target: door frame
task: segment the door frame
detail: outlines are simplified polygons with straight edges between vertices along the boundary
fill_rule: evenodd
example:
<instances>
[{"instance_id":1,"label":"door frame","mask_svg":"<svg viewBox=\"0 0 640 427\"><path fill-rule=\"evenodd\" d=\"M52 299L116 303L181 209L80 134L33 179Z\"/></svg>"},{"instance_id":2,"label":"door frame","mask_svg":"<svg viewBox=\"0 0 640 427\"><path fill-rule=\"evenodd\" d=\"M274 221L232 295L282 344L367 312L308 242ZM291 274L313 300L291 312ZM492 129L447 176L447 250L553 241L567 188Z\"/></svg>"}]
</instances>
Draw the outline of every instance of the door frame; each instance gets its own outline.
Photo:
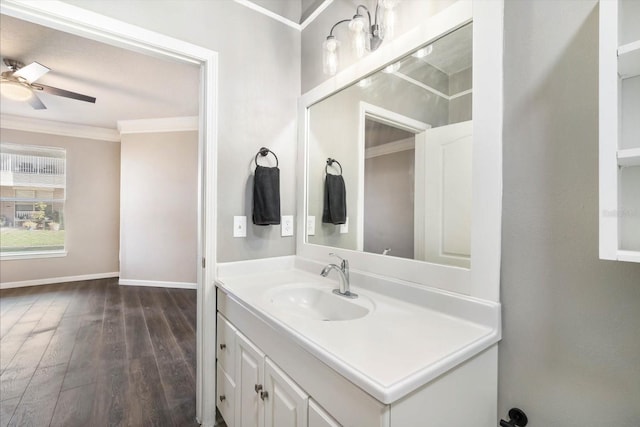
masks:
<instances>
[{"instance_id":1,"label":"door frame","mask_svg":"<svg viewBox=\"0 0 640 427\"><path fill-rule=\"evenodd\" d=\"M364 251L364 211L365 169L366 151L365 147L366 129L366 119L372 119L378 122L410 132L416 135L423 132L432 127L429 123L422 122L376 105L361 101L360 100L359 107L358 136L358 194L357 205L358 217L356 233L357 251Z\"/></svg>"},{"instance_id":2,"label":"door frame","mask_svg":"<svg viewBox=\"0 0 640 427\"><path fill-rule=\"evenodd\" d=\"M71 5L59 1L37 2L28 2L17 0L3 0L0 4L0 13L19 19L143 54L200 66L199 132L198 155L198 195L197 290L197 316L196 337L197 353L196 418L204 426L213 426L215 422L215 343L216 323L215 310L205 310L204 307L216 307L215 278L216 249L217 185L215 169L217 162L217 121L218 101L217 97L218 63L217 52Z\"/></svg>"}]
</instances>

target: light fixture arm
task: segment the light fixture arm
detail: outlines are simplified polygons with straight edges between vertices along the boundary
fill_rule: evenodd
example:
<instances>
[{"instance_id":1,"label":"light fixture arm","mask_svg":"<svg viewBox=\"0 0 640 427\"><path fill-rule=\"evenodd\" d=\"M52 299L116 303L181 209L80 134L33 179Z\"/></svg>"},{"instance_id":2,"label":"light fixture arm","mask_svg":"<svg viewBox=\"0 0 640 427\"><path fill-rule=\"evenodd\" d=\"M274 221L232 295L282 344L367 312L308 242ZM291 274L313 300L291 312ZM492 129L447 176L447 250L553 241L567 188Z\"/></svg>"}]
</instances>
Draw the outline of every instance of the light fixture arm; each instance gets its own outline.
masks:
<instances>
[{"instance_id":1,"label":"light fixture arm","mask_svg":"<svg viewBox=\"0 0 640 427\"><path fill-rule=\"evenodd\" d=\"M334 29L340 24L352 21L349 19L345 19L340 21L339 21L335 24L332 27L329 34L329 37L334 37L333 34Z\"/></svg>"},{"instance_id":2,"label":"light fixture arm","mask_svg":"<svg viewBox=\"0 0 640 427\"><path fill-rule=\"evenodd\" d=\"M356 15L359 15L359 11L361 7L362 8L366 11L368 18L369 24L369 28L372 26L371 15L367 7L361 4L357 6L356 11ZM377 15L376 18L375 22L377 25ZM377 5L376 7L376 15L377 13Z\"/></svg>"}]
</instances>

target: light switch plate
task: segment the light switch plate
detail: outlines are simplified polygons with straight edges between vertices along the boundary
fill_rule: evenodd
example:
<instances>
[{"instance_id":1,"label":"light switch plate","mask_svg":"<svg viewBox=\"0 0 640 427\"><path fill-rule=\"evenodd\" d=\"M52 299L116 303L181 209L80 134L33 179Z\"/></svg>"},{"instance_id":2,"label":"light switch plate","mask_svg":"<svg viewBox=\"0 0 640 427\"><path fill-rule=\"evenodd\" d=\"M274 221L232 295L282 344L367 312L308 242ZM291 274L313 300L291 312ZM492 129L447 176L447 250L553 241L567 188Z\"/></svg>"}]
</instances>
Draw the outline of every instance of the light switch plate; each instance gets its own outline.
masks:
<instances>
[{"instance_id":1,"label":"light switch plate","mask_svg":"<svg viewBox=\"0 0 640 427\"><path fill-rule=\"evenodd\" d=\"M246 237L247 235L247 217L245 216L234 216L233 236L236 237Z\"/></svg>"},{"instance_id":2,"label":"light switch plate","mask_svg":"<svg viewBox=\"0 0 640 427\"><path fill-rule=\"evenodd\" d=\"M345 223L340 225L340 234L346 234L348 233L349 225L349 219L347 216Z\"/></svg>"},{"instance_id":3,"label":"light switch plate","mask_svg":"<svg viewBox=\"0 0 640 427\"><path fill-rule=\"evenodd\" d=\"M310 236L315 235L315 216L308 216L307 219L307 235Z\"/></svg>"},{"instance_id":4,"label":"light switch plate","mask_svg":"<svg viewBox=\"0 0 640 427\"><path fill-rule=\"evenodd\" d=\"M281 236L293 236L294 223L293 216L294 215L283 215L281 221Z\"/></svg>"}]
</instances>

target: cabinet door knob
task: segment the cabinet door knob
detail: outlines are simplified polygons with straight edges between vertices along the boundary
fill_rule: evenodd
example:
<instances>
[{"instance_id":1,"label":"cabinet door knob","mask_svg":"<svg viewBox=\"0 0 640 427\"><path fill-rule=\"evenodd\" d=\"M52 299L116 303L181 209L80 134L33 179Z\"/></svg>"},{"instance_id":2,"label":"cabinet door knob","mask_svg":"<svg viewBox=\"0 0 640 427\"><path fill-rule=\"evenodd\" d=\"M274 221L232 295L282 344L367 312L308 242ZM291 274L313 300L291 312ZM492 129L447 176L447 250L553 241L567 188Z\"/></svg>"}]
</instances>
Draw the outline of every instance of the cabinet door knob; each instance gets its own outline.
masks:
<instances>
[{"instance_id":1,"label":"cabinet door knob","mask_svg":"<svg viewBox=\"0 0 640 427\"><path fill-rule=\"evenodd\" d=\"M258 393L263 389L263 386L260 384L256 384L254 388L255 392Z\"/></svg>"},{"instance_id":2,"label":"cabinet door knob","mask_svg":"<svg viewBox=\"0 0 640 427\"><path fill-rule=\"evenodd\" d=\"M264 400L268 398L268 392L266 391L261 391L260 393L260 397L263 401Z\"/></svg>"},{"instance_id":3,"label":"cabinet door knob","mask_svg":"<svg viewBox=\"0 0 640 427\"><path fill-rule=\"evenodd\" d=\"M224 395L220 395L219 398L220 402L224 402L222 401L226 400L226 396Z\"/></svg>"},{"instance_id":4,"label":"cabinet door knob","mask_svg":"<svg viewBox=\"0 0 640 427\"><path fill-rule=\"evenodd\" d=\"M227 349L226 348L226 344L220 344L219 346L221 350Z\"/></svg>"}]
</instances>

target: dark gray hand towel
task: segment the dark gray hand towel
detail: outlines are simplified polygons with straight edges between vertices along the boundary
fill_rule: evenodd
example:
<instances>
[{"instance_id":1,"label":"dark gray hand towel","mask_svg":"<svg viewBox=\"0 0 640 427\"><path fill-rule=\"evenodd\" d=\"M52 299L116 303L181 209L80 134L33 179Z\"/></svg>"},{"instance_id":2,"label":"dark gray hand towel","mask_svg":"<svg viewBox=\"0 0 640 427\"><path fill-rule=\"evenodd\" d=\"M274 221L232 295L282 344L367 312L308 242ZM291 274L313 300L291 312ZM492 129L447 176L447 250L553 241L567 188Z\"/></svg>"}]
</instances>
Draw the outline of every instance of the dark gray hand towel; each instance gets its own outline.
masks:
<instances>
[{"instance_id":1,"label":"dark gray hand towel","mask_svg":"<svg viewBox=\"0 0 640 427\"><path fill-rule=\"evenodd\" d=\"M322 220L323 223L339 224L345 224L347 216L346 199L346 192L345 183L342 175L327 174L325 179L324 206Z\"/></svg>"},{"instance_id":2,"label":"dark gray hand towel","mask_svg":"<svg viewBox=\"0 0 640 427\"><path fill-rule=\"evenodd\" d=\"M254 174L253 203L253 223L256 225L271 225L280 224L281 213L280 206L279 171L278 167L265 167L257 165Z\"/></svg>"}]
</instances>

